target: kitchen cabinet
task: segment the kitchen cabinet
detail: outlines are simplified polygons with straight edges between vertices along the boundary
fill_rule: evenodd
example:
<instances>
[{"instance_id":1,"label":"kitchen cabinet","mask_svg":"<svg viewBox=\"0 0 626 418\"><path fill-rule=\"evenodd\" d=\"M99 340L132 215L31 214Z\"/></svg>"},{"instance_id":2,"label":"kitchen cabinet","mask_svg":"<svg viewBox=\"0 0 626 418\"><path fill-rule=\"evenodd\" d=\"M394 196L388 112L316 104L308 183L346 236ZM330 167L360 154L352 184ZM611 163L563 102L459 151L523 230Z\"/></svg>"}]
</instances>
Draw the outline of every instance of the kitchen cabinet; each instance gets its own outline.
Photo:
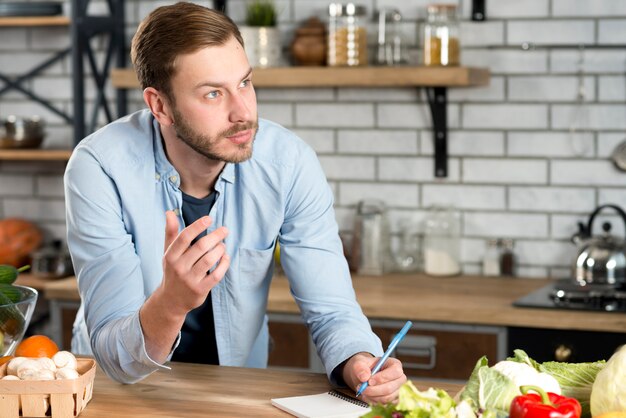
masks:
<instances>
[{"instance_id":1,"label":"kitchen cabinet","mask_svg":"<svg viewBox=\"0 0 626 418\"><path fill-rule=\"evenodd\" d=\"M626 343L626 334L614 332L579 331L563 330L552 330L524 327L510 327L508 331L508 346L512 348L519 348L524 350L534 359L541 362L548 361L581 362L592 362L609 358L614 353L616 348Z\"/></svg>"},{"instance_id":2,"label":"kitchen cabinet","mask_svg":"<svg viewBox=\"0 0 626 418\"><path fill-rule=\"evenodd\" d=\"M506 348L506 328L416 322L392 355L402 361L405 373L408 377L423 378L433 378L451 380L464 380L470 375L478 359L485 354L490 360L503 359ZM325 372L305 325L301 323L299 315L282 315L270 314L269 330L271 335L269 366L318 372ZM404 323L400 321L388 320L371 320L372 329L379 337L385 349Z\"/></svg>"}]
</instances>

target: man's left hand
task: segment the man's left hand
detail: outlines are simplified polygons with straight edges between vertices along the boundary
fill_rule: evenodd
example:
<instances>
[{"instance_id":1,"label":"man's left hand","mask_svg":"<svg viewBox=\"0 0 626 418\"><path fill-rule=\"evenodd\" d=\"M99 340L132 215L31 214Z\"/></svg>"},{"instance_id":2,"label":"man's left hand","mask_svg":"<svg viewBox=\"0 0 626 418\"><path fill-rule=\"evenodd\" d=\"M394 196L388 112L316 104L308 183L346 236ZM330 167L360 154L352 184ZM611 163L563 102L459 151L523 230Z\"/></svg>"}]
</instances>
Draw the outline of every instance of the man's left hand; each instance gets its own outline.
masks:
<instances>
[{"instance_id":1,"label":"man's left hand","mask_svg":"<svg viewBox=\"0 0 626 418\"><path fill-rule=\"evenodd\" d=\"M390 357L376 374L372 376L371 371L379 359L378 357L374 357L368 353L357 353L349 359L345 364L342 374L345 383L350 387L356 391L363 382L368 381L368 386L362 394L360 398L369 403L387 403L396 401L398 397L399 389L407 379L406 375L404 374L401 362L397 359Z\"/></svg>"}]
</instances>

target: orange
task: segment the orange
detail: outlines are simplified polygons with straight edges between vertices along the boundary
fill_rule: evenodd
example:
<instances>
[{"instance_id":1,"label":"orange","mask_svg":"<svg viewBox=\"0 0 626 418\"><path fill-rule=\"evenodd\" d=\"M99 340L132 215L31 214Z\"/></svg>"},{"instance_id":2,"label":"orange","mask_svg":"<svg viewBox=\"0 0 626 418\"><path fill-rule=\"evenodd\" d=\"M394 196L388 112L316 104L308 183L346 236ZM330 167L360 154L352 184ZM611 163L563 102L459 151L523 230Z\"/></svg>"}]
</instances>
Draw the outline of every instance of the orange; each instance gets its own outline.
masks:
<instances>
[{"instance_id":1,"label":"orange","mask_svg":"<svg viewBox=\"0 0 626 418\"><path fill-rule=\"evenodd\" d=\"M25 339L18 345L14 354L19 357L46 357L51 358L55 353L59 351L58 347L55 342L48 337L43 335L34 335Z\"/></svg>"},{"instance_id":2,"label":"orange","mask_svg":"<svg viewBox=\"0 0 626 418\"><path fill-rule=\"evenodd\" d=\"M10 356L6 356L0 357L0 366L1 366L6 363L10 361L10 360L14 358L14 356L8 355Z\"/></svg>"}]
</instances>

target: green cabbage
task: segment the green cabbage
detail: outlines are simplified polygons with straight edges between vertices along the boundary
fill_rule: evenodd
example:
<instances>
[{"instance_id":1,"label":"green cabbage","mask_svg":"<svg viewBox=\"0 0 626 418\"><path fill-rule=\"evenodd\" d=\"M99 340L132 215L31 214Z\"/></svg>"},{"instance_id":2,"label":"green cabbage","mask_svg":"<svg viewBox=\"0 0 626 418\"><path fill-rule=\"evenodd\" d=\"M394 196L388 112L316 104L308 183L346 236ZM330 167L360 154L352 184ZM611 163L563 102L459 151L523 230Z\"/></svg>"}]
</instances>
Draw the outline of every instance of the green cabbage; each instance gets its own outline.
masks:
<instances>
[{"instance_id":1,"label":"green cabbage","mask_svg":"<svg viewBox=\"0 0 626 418\"><path fill-rule=\"evenodd\" d=\"M582 417L590 417L590 398L592 391L592 386L600 370L602 370L606 363L605 361L597 361L599 362L584 363L543 362L540 366L540 370L553 376L557 381L561 387L562 395L575 398L580 402L582 409Z\"/></svg>"},{"instance_id":2,"label":"green cabbage","mask_svg":"<svg viewBox=\"0 0 626 418\"><path fill-rule=\"evenodd\" d=\"M591 413L594 416L609 412L618 411L626 411L626 346L622 346L608 361L603 369L598 372L591 389L590 404Z\"/></svg>"},{"instance_id":3,"label":"green cabbage","mask_svg":"<svg viewBox=\"0 0 626 418\"><path fill-rule=\"evenodd\" d=\"M527 364L539 372L548 374L555 378L561 388L562 395L575 398L582 404L582 418L590 417L590 401L591 389L597 374L605 365L604 361L588 363L571 363L549 362L540 363L532 359L522 350L516 349L513 356L506 360ZM487 359L483 356L477 363L464 390L461 394L461 399L470 399L482 409L492 409L499 413L507 413L513 398L520 393L518 388L511 379L496 371L489 368ZM626 367L626 360L623 367Z\"/></svg>"}]
</instances>

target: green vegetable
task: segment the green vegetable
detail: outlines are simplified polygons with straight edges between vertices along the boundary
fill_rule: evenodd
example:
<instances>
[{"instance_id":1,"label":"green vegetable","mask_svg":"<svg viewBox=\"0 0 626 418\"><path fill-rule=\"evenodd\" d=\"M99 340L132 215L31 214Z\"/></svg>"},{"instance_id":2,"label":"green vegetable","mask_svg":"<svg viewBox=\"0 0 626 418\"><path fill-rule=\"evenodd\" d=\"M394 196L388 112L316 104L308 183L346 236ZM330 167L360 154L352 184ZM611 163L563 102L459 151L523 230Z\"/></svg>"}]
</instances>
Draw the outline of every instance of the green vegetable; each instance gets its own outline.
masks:
<instances>
[{"instance_id":1,"label":"green vegetable","mask_svg":"<svg viewBox=\"0 0 626 418\"><path fill-rule=\"evenodd\" d=\"M508 407L502 409L506 404L506 398L512 398L514 391L507 381L511 382L517 386L530 384L534 382L545 390L575 398L582 404L582 417L590 417L589 401L592 385L598 373L604 366L604 361L592 363L567 363L551 362L539 363L528 356L526 352L519 350L514 350L514 356L492 367L506 378L502 380L498 375L481 371L489 369L485 356L479 360L473 372L465 389L461 394L461 399L471 399L482 408L493 408L500 412L508 412ZM525 372L514 371L516 368L526 369ZM522 368L521 365L530 366L527 368ZM516 362L520 366L514 367ZM500 389L502 394L498 396Z\"/></svg>"},{"instance_id":2,"label":"green vegetable","mask_svg":"<svg viewBox=\"0 0 626 418\"><path fill-rule=\"evenodd\" d=\"M544 362L539 366L541 370L553 376L558 382L561 387L563 396L576 398L580 402L582 409L582 417L590 417L590 399L592 391L592 386L598 374L605 366L606 361L599 361L590 363L573 363L551 362Z\"/></svg>"},{"instance_id":3,"label":"green vegetable","mask_svg":"<svg viewBox=\"0 0 626 418\"><path fill-rule=\"evenodd\" d=\"M488 366L487 358L483 356L478 361L465 388L460 395L460 399L469 401L480 409L489 410L491 414L498 416L507 416L512 399L521 394L519 387L513 380L497 370Z\"/></svg>"},{"instance_id":4,"label":"green vegetable","mask_svg":"<svg viewBox=\"0 0 626 418\"><path fill-rule=\"evenodd\" d=\"M1 293L9 299L12 303L16 303L20 301L22 299L23 295L23 294L19 287L18 287L11 285L4 284L0 284L0 293Z\"/></svg>"},{"instance_id":5,"label":"green vegetable","mask_svg":"<svg viewBox=\"0 0 626 418\"><path fill-rule=\"evenodd\" d=\"M11 335L15 335L21 332L25 325L25 318L22 313L4 293L0 292L0 332Z\"/></svg>"},{"instance_id":6,"label":"green vegetable","mask_svg":"<svg viewBox=\"0 0 626 418\"><path fill-rule=\"evenodd\" d=\"M19 273L27 270L31 266L24 266L18 269L13 266L9 265L0 265L0 284L12 284L17 278Z\"/></svg>"},{"instance_id":7,"label":"green vegetable","mask_svg":"<svg viewBox=\"0 0 626 418\"><path fill-rule=\"evenodd\" d=\"M453 400L448 393L441 389L430 388L425 391L420 391L415 387L411 381L407 381L400 389L399 393L399 397L397 405L390 404L382 405L373 405L370 412L362 417L365 418L372 418L376 417L393 418L400 416L407 418L476 418L472 407L463 402L462 407Z\"/></svg>"},{"instance_id":8,"label":"green vegetable","mask_svg":"<svg viewBox=\"0 0 626 418\"><path fill-rule=\"evenodd\" d=\"M595 416L614 411L626 411L626 346L622 346L610 358L603 369L598 372L592 387L590 401L591 414Z\"/></svg>"}]
</instances>

